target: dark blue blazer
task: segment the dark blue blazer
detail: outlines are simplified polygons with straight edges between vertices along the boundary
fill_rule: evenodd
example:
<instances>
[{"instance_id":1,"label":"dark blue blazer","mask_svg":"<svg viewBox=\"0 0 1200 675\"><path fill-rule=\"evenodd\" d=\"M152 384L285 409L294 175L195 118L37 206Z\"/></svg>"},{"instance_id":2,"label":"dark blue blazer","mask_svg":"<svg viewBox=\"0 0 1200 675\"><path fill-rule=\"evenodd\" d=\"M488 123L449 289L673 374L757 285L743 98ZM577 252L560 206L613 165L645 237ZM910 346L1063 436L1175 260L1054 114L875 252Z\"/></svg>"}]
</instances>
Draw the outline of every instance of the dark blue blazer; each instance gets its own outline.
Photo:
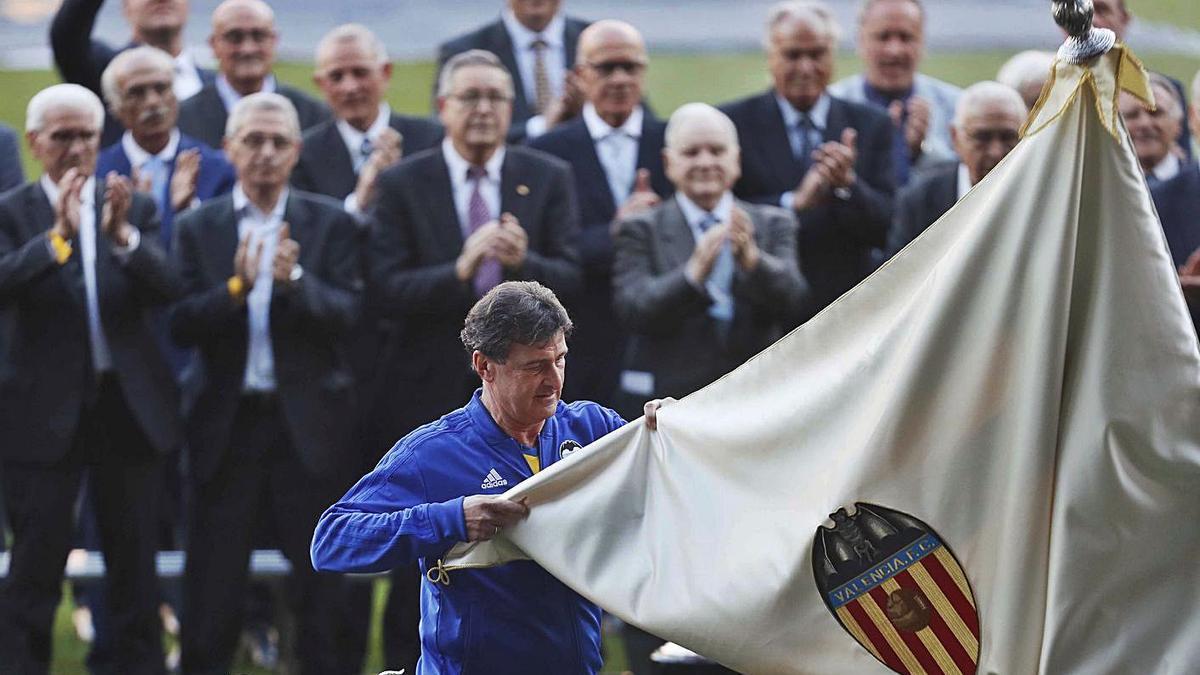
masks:
<instances>
[{"instance_id":1,"label":"dark blue blazer","mask_svg":"<svg viewBox=\"0 0 1200 675\"><path fill-rule=\"evenodd\" d=\"M810 314L818 311L862 280L873 268L874 250L885 246L893 211L894 177L891 158L893 126L886 114L871 107L833 98L824 134L824 141L840 140L844 128L857 130L856 182L847 200L831 197L828 202L799 213L798 253L802 270L812 289L813 304ZM741 148L742 174L733 191L740 199L779 206L782 194L797 187L803 177L803 167L793 156L784 121L773 92L769 91L724 105L722 109L736 125Z\"/></svg>"},{"instance_id":2,"label":"dark blue blazer","mask_svg":"<svg viewBox=\"0 0 1200 675\"><path fill-rule=\"evenodd\" d=\"M526 100L524 86L513 49L512 40L502 20L498 19L471 32L451 39L439 45L437 58L438 66L433 85L434 109L436 109L437 86L442 66L454 55L473 49L482 49L491 52L497 56L513 78L514 94L512 122L508 136L510 142L519 142L525 138L525 122L534 115L533 107L535 102ZM579 35L591 22L568 16L564 20L565 67L569 70L574 65Z\"/></svg>"},{"instance_id":3,"label":"dark blue blazer","mask_svg":"<svg viewBox=\"0 0 1200 675\"><path fill-rule=\"evenodd\" d=\"M1151 194L1162 225L1174 264L1179 267L1185 263L1190 255L1200 247L1200 164L1195 159L1185 160L1179 174L1170 180L1157 184L1151 188ZM1200 307L1189 307L1195 325L1200 326Z\"/></svg>"},{"instance_id":4,"label":"dark blue blazer","mask_svg":"<svg viewBox=\"0 0 1200 675\"><path fill-rule=\"evenodd\" d=\"M227 161L222 153L185 134L181 134L178 152L194 148L200 149L201 163L197 183L196 197L202 202L230 192L236 182L236 174L231 164ZM96 176L104 176L111 170L125 176L130 176L132 172L131 163L119 141L102 150L97 161ZM176 213L170 211L161 215L160 244L164 250L170 251L173 238L173 225ZM175 165L173 160L169 167L169 175L173 178Z\"/></svg>"},{"instance_id":5,"label":"dark blue blazer","mask_svg":"<svg viewBox=\"0 0 1200 675\"><path fill-rule=\"evenodd\" d=\"M101 75L114 57L120 52L139 45L133 41L118 49L92 37L97 17L104 0L63 0L51 23L49 39L57 69L65 82L76 83L86 87L102 98ZM113 115L106 115L101 144L106 146L118 140L125 129ZM197 67L202 84L210 84L215 78L215 72Z\"/></svg>"},{"instance_id":6,"label":"dark blue blazer","mask_svg":"<svg viewBox=\"0 0 1200 675\"><path fill-rule=\"evenodd\" d=\"M593 141L582 118L577 117L530 141L529 146L560 158L572 166L581 219L579 248L584 274L584 293L568 307L576 327L571 343L572 377L567 380L567 399L587 399L612 407L627 335L613 313L612 273L614 257L612 226L617 209ZM664 173L662 154L664 143L665 124L646 108L638 151L637 168L650 170L652 188L664 199L675 191Z\"/></svg>"},{"instance_id":7,"label":"dark blue blazer","mask_svg":"<svg viewBox=\"0 0 1200 675\"><path fill-rule=\"evenodd\" d=\"M19 147L19 142L17 134L13 129L4 124L0 124L0 194L25 183Z\"/></svg>"}]
</instances>

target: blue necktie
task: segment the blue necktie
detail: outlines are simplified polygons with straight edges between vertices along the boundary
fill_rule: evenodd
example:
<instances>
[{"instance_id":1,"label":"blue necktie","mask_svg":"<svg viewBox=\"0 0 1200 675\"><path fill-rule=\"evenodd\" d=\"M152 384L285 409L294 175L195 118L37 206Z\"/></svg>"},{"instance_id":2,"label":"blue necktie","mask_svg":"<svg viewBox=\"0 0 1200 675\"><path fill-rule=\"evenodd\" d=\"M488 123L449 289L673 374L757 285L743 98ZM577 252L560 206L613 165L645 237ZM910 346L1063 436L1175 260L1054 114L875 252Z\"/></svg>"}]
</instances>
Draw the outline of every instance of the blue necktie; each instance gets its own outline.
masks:
<instances>
[{"instance_id":1,"label":"blue necktie","mask_svg":"<svg viewBox=\"0 0 1200 675\"><path fill-rule=\"evenodd\" d=\"M735 270L735 263L730 243L725 242L717 256L705 286L713 302L708 309L709 316L716 320L723 337L734 317L734 304L732 296L732 286ZM711 213L707 213L699 224L700 232L705 232L721 221Z\"/></svg>"},{"instance_id":2,"label":"blue necktie","mask_svg":"<svg viewBox=\"0 0 1200 675\"><path fill-rule=\"evenodd\" d=\"M359 148L359 154L354 163L354 169L356 174L360 172L362 167L369 158L374 149L372 141L365 136Z\"/></svg>"},{"instance_id":3,"label":"blue necktie","mask_svg":"<svg viewBox=\"0 0 1200 675\"><path fill-rule=\"evenodd\" d=\"M158 156L152 156L141 166L141 173L151 179L150 193L158 208L160 218L166 218L171 208L168 183L169 173L167 163Z\"/></svg>"},{"instance_id":4,"label":"blue necktie","mask_svg":"<svg viewBox=\"0 0 1200 675\"><path fill-rule=\"evenodd\" d=\"M799 119L794 127L795 131L792 142L794 155L806 173L810 167L812 160L812 154L815 148L813 135L816 129L811 117L806 113L799 113Z\"/></svg>"}]
</instances>

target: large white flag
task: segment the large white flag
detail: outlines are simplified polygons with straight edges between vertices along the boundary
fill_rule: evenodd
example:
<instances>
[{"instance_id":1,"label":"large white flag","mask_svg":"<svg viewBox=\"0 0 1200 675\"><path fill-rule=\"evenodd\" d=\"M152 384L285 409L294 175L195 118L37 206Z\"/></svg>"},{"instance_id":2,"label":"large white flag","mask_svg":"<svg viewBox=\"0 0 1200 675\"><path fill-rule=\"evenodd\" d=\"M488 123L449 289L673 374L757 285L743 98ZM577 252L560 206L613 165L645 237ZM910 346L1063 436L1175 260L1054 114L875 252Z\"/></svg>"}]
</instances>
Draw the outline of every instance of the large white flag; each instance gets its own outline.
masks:
<instances>
[{"instance_id":1,"label":"large white flag","mask_svg":"<svg viewBox=\"0 0 1200 675\"><path fill-rule=\"evenodd\" d=\"M1073 673L1196 673L1200 665L1200 371L1196 337L1141 173L1115 108L1119 87L1149 98L1141 66L1121 46L1086 67L1059 64L1023 141L990 175L924 235L825 311L734 372L660 412L657 433L633 423L509 491L530 498L531 516L492 544L457 546L446 566L493 564L527 556L614 615L746 673Z\"/></svg>"}]
</instances>

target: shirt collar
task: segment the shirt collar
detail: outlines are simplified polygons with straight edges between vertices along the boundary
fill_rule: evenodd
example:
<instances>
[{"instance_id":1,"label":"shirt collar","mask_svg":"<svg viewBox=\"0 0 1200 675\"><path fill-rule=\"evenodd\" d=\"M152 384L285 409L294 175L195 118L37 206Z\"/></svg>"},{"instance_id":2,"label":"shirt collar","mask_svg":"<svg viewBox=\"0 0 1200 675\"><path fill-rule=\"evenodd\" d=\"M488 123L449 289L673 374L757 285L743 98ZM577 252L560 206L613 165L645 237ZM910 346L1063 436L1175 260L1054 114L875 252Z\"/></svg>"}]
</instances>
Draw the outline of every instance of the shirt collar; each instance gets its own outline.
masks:
<instances>
[{"instance_id":1,"label":"shirt collar","mask_svg":"<svg viewBox=\"0 0 1200 675\"><path fill-rule=\"evenodd\" d=\"M457 152L449 138L444 138L442 144L442 152L452 179L453 183L457 184L465 180L471 164ZM501 169L506 151L505 145L501 145L493 154L484 166L485 171L488 179L499 183Z\"/></svg>"},{"instance_id":2,"label":"shirt collar","mask_svg":"<svg viewBox=\"0 0 1200 675\"><path fill-rule=\"evenodd\" d=\"M176 72L187 71L199 71L190 52L191 51L185 48L180 51L179 55L173 57L175 65Z\"/></svg>"},{"instance_id":3,"label":"shirt collar","mask_svg":"<svg viewBox=\"0 0 1200 675\"><path fill-rule=\"evenodd\" d=\"M389 104L385 102L380 104L377 117L365 133L358 130L343 119L337 119L336 127L345 143L352 153L357 153L361 148L364 138L369 139L373 142L378 139L379 135L389 126L391 113Z\"/></svg>"},{"instance_id":4,"label":"shirt collar","mask_svg":"<svg viewBox=\"0 0 1200 675\"><path fill-rule=\"evenodd\" d=\"M235 213L241 218L249 215L259 220L270 222L282 220L290 190L286 186L281 193L277 202L269 214L264 214L248 198L239 181L232 190L232 200Z\"/></svg>"},{"instance_id":5,"label":"shirt collar","mask_svg":"<svg viewBox=\"0 0 1200 675\"><path fill-rule=\"evenodd\" d=\"M42 174L39 179L39 183L46 195L52 207L57 203L59 196L59 189L57 184L46 174ZM89 176L80 193L82 203L90 205L94 203L96 188L95 176Z\"/></svg>"},{"instance_id":6,"label":"shirt collar","mask_svg":"<svg viewBox=\"0 0 1200 675\"><path fill-rule=\"evenodd\" d=\"M968 167L964 164L960 162L958 165L957 176L957 197L960 201L973 186Z\"/></svg>"},{"instance_id":7,"label":"shirt collar","mask_svg":"<svg viewBox=\"0 0 1200 675\"><path fill-rule=\"evenodd\" d=\"M223 74L218 74L215 79L215 86L221 99L224 103L227 111L232 111L233 106L242 98L242 95L236 91L228 81ZM276 82L273 74L268 73L258 93L271 93L276 91Z\"/></svg>"},{"instance_id":8,"label":"shirt collar","mask_svg":"<svg viewBox=\"0 0 1200 675\"><path fill-rule=\"evenodd\" d=\"M828 118L831 107L831 99L829 95L823 92L816 102L807 112L812 123L817 130L823 132L827 127ZM801 113L795 108L782 96L776 92L774 95L784 120L785 128L792 128L799 123Z\"/></svg>"},{"instance_id":9,"label":"shirt collar","mask_svg":"<svg viewBox=\"0 0 1200 675\"><path fill-rule=\"evenodd\" d=\"M676 191L675 197L689 225L694 228L699 226L708 212L697 205L681 191ZM729 222L732 214L733 202L733 195L727 190L711 212L720 222Z\"/></svg>"},{"instance_id":10,"label":"shirt collar","mask_svg":"<svg viewBox=\"0 0 1200 675\"><path fill-rule=\"evenodd\" d=\"M620 127L614 128L601 118L592 103L588 102L583 107L582 116L588 131L593 141L598 141L617 131L621 132L635 139L640 139L644 115L641 105L635 107L632 113Z\"/></svg>"},{"instance_id":11,"label":"shirt collar","mask_svg":"<svg viewBox=\"0 0 1200 675\"><path fill-rule=\"evenodd\" d=\"M562 48L564 44L565 21L561 12L556 13L544 30L539 33L532 31L520 23L510 9L506 9L502 15L503 22L514 44L514 51L525 51L531 49L533 41L540 36L547 44L549 48L554 49Z\"/></svg>"},{"instance_id":12,"label":"shirt collar","mask_svg":"<svg viewBox=\"0 0 1200 675\"><path fill-rule=\"evenodd\" d=\"M1167 181L1174 177L1180 172L1181 166L1179 158L1172 152L1168 152L1165 158L1152 169L1151 173L1160 181Z\"/></svg>"},{"instance_id":13,"label":"shirt collar","mask_svg":"<svg viewBox=\"0 0 1200 675\"><path fill-rule=\"evenodd\" d=\"M519 443L505 432L495 421L482 401L482 388L477 388L465 408L474 426L485 442L494 447L501 447L501 444L510 444L514 446L521 447ZM549 431L552 417L545 421L539 435L545 434ZM555 415L559 414L566 405L560 400L556 406Z\"/></svg>"},{"instance_id":14,"label":"shirt collar","mask_svg":"<svg viewBox=\"0 0 1200 675\"><path fill-rule=\"evenodd\" d=\"M145 164L151 157L149 153L138 145L131 132L126 130L121 139L122 147L132 167L138 168ZM168 143L161 151L154 155L165 163L169 163L175 158L180 140L180 131L176 128L171 131Z\"/></svg>"}]
</instances>

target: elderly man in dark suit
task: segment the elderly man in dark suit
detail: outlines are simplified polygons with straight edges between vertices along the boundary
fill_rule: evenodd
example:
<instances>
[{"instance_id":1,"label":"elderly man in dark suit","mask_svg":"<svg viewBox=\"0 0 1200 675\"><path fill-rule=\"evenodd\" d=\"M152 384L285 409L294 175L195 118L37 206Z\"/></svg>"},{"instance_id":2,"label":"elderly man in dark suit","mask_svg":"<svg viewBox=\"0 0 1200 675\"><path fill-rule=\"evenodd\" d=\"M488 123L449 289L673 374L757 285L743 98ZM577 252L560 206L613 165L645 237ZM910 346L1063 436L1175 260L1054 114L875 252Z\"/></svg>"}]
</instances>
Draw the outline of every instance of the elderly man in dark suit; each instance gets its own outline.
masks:
<instances>
[{"instance_id":1,"label":"elderly man in dark suit","mask_svg":"<svg viewBox=\"0 0 1200 675\"><path fill-rule=\"evenodd\" d=\"M573 166L582 224L579 246L584 272L584 293L570 308L579 330L572 342L571 360L573 373L566 396L568 400L587 399L612 407L626 338L612 312L612 272L613 250L611 231L614 221L651 209L674 190L664 173L662 164L665 124L641 103L648 60L642 36L631 24L606 19L590 25L580 37L578 58L574 69L587 101L580 116L531 141L530 146L561 158ZM624 411L636 417L637 410Z\"/></svg>"},{"instance_id":2,"label":"elderly man in dark suit","mask_svg":"<svg viewBox=\"0 0 1200 675\"><path fill-rule=\"evenodd\" d=\"M303 130L329 118L329 112L324 105L297 89L277 82L272 72L278 38L272 8L261 0L226 0L215 8L212 15L212 31L208 40L219 65L219 72L212 83L208 84L181 106L179 125L184 132L213 147L221 147L226 120L231 109L242 97L259 92L277 92L290 100L297 112Z\"/></svg>"},{"instance_id":3,"label":"elderly man in dark suit","mask_svg":"<svg viewBox=\"0 0 1200 675\"><path fill-rule=\"evenodd\" d=\"M768 63L773 82L772 90L722 107L737 127L742 147L742 176L733 191L744 200L781 206L799 214L799 261L813 291L813 304L806 314L814 314L863 279L873 267L873 249L884 246L892 214L893 182L891 164L893 126L885 114L872 107L836 99L826 91L833 68L833 51L839 31L831 10L821 2L790 0L775 5L769 14L767 41Z\"/></svg>"},{"instance_id":4,"label":"elderly man in dark suit","mask_svg":"<svg viewBox=\"0 0 1200 675\"><path fill-rule=\"evenodd\" d=\"M385 46L374 33L361 24L346 24L335 28L323 37L316 47L314 81L322 91L334 117L307 130L300 159L292 175L292 184L299 189L326 195L343 201L348 212L360 215L368 209L374 198L378 175L399 160L404 153L411 154L434 147L443 138L440 126L430 120L393 113L385 98L393 70Z\"/></svg>"},{"instance_id":5,"label":"elderly man in dark suit","mask_svg":"<svg viewBox=\"0 0 1200 675\"><path fill-rule=\"evenodd\" d=\"M93 37L96 19L104 0L63 0L51 24L50 43L56 65L64 81L81 84L102 97L101 76L115 55L124 50L140 45L156 47L168 53L172 58L175 76L173 87L177 98L182 101L194 95L205 85L213 82L215 75L211 70L197 66L193 54L184 45L183 32L188 16L188 0L122 0L122 10L131 30L131 40L124 47L116 48ZM101 147L117 141L123 129L119 120L107 118Z\"/></svg>"},{"instance_id":6,"label":"elderly man in dark suit","mask_svg":"<svg viewBox=\"0 0 1200 675\"><path fill-rule=\"evenodd\" d=\"M159 241L164 249L170 251L176 215L213 197L228 193L236 180L233 168L219 151L181 132L177 126L179 103L172 87L174 67L169 56L160 50L143 46L122 52L113 59L101 79L110 110L126 129L119 141L101 150L97 173L105 174L109 171L136 178L135 185L154 199L162 223Z\"/></svg>"},{"instance_id":7,"label":"elderly man in dark suit","mask_svg":"<svg viewBox=\"0 0 1200 675\"><path fill-rule=\"evenodd\" d=\"M516 142L540 135L557 124L578 114L583 103L583 95L573 77L571 71L576 56L578 39L588 22L565 15L561 10L561 0L506 0L507 6L500 19L476 30L443 43L438 49L439 74L451 57L469 50L482 49L496 54L514 80L513 120L509 132L509 141Z\"/></svg>"},{"instance_id":8,"label":"elderly man in dark suit","mask_svg":"<svg viewBox=\"0 0 1200 675\"><path fill-rule=\"evenodd\" d=\"M195 505L190 523L184 587L183 670L190 673L228 672L236 647L253 533L260 518L267 518L292 567L288 598L298 626L297 648L302 673L342 673L332 638L341 580L314 573L307 554L313 526L328 498L345 487L339 478L357 468L344 463L354 410L353 377L347 365L346 335L359 313L359 254L354 221L334 200L287 189L289 175L299 157L301 133L292 103L276 93L258 93L241 100L231 112L225 149L239 176L232 195L215 199L184 215L178 223L175 253L186 295L172 310L172 333L181 344L198 347L204 384L186 422Z\"/></svg>"},{"instance_id":9,"label":"elderly man in dark suit","mask_svg":"<svg viewBox=\"0 0 1200 675\"><path fill-rule=\"evenodd\" d=\"M776 206L756 205L735 199L731 191L739 173L737 133L732 123L720 110L695 102L679 108L668 122L664 155L667 174L676 187L674 198L647 212L618 223L615 246L614 293L616 313L634 336L623 384L629 393L642 398L683 397L719 378L780 337L803 306L808 289L796 261L796 219L793 213Z\"/></svg>"},{"instance_id":10,"label":"elderly man in dark suit","mask_svg":"<svg viewBox=\"0 0 1200 675\"><path fill-rule=\"evenodd\" d=\"M150 327L149 312L154 305L169 302L179 286L159 245L154 203L135 193L126 177L93 175L104 113L100 99L82 86L63 83L39 92L28 105L26 138L44 171L40 178L0 198L0 304L9 341L0 355L0 426L3 492L14 535L10 569L0 589L0 663L9 673L47 673L50 664L53 616L60 599L64 567L72 535L75 503L84 474L89 476L107 569L112 637L90 655L89 664L96 672L155 673L164 671L155 586L154 536L161 456L179 444L178 397L173 376Z\"/></svg>"},{"instance_id":11,"label":"elderly man in dark suit","mask_svg":"<svg viewBox=\"0 0 1200 675\"><path fill-rule=\"evenodd\" d=\"M1177 144L1178 130L1186 119L1184 99L1178 95L1168 79L1153 72L1149 78L1156 105L1152 109L1130 93L1122 91L1119 100L1119 109L1134 145L1134 150L1147 181L1150 187L1169 180L1178 175L1186 160Z\"/></svg>"},{"instance_id":12,"label":"elderly man in dark suit","mask_svg":"<svg viewBox=\"0 0 1200 675\"><path fill-rule=\"evenodd\" d=\"M993 81L984 81L973 85L964 91L959 100L951 126L951 140L960 160L932 167L917 176L899 195L885 256L890 257L918 236L945 213L1004 158L1016 145L1020 137L1020 129L1028 113L1020 94L1014 89Z\"/></svg>"},{"instance_id":13,"label":"elderly man in dark suit","mask_svg":"<svg viewBox=\"0 0 1200 675\"><path fill-rule=\"evenodd\" d=\"M1151 194L1160 218L1174 262L1180 269L1180 278L1192 315L1194 324L1200 327L1200 160L1183 160L1176 176L1151 187ZM1200 70L1192 80L1192 91L1198 93L1193 98L1188 110L1193 129L1200 129Z\"/></svg>"},{"instance_id":14,"label":"elderly man in dark suit","mask_svg":"<svg viewBox=\"0 0 1200 675\"><path fill-rule=\"evenodd\" d=\"M438 109L447 136L439 147L410 156L381 175L368 248L370 296L399 326L384 348L379 373L388 388L377 396L375 413L383 448L459 403L478 386L473 373L464 367L455 339L462 327L462 317L487 290L504 280L537 280L568 299L579 292L582 280L575 243L579 218L569 165L542 152L504 144L512 113L513 87L511 78L495 54L477 49L452 57L440 75ZM409 594L390 603L409 612L411 627L404 632L415 636L418 578L414 567L393 574L393 591ZM406 660L389 660L390 668L416 662L417 650Z\"/></svg>"}]
</instances>

